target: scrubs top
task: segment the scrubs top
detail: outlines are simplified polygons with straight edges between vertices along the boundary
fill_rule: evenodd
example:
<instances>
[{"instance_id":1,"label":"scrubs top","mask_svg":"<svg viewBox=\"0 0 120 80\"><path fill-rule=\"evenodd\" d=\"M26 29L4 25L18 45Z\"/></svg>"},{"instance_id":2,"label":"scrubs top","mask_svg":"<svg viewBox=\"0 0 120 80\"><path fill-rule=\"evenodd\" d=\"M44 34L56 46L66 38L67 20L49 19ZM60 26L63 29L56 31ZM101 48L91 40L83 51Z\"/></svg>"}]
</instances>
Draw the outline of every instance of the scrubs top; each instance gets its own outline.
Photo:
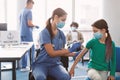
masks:
<instances>
[{"instance_id":1,"label":"scrubs top","mask_svg":"<svg viewBox=\"0 0 120 80\"><path fill-rule=\"evenodd\" d=\"M32 13L31 9L24 8L20 14L20 33L21 37L23 37L27 38L28 41L33 41L32 32L33 29L29 26L28 26L27 22L29 21L27 20L32 20Z\"/></svg>"},{"instance_id":2,"label":"scrubs top","mask_svg":"<svg viewBox=\"0 0 120 80\"><path fill-rule=\"evenodd\" d=\"M61 64L60 57L50 57L46 51L44 46L42 45L49 43L51 43L53 46L54 50L59 50L63 48L66 42L66 39L64 33L60 30L58 28L58 32L56 36L55 34L55 37L52 39L51 39L49 31L48 31L46 27L45 29L41 31L40 36L40 42L41 50L36 60L36 63L49 63L55 65L57 64Z\"/></svg>"}]
</instances>

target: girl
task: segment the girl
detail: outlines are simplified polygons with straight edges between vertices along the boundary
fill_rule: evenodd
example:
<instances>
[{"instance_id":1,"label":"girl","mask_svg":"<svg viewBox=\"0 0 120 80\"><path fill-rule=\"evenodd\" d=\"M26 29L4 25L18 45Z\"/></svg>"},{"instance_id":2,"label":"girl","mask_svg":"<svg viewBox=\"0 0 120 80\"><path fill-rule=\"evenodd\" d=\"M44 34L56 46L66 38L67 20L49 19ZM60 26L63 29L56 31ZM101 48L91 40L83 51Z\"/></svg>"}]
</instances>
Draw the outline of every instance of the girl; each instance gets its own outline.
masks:
<instances>
[{"instance_id":1,"label":"girl","mask_svg":"<svg viewBox=\"0 0 120 80\"><path fill-rule=\"evenodd\" d=\"M88 72L88 77L92 80L115 80L114 75L115 77L116 64L116 60L115 45L110 36L107 23L106 22L104 19L101 19L92 24L92 28L94 33L94 38L89 41L88 42L86 45L86 46L83 50L78 56L72 66L69 73L70 73L71 76L75 75L74 74L74 69L76 65L85 53L89 50L90 50L90 60L88 64L88 69L87 74ZM108 71L110 71L109 77L108 75Z\"/></svg>"}]
</instances>

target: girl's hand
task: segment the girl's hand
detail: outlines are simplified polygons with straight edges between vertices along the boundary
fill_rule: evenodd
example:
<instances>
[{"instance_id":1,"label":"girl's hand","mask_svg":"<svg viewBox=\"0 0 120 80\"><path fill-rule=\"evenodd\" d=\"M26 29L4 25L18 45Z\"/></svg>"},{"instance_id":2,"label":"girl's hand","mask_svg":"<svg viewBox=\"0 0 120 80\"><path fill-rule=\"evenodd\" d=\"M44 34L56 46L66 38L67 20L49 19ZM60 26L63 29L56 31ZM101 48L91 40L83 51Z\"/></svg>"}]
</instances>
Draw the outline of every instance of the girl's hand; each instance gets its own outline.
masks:
<instances>
[{"instance_id":1,"label":"girl's hand","mask_svg":"<svg viewBox=\"0 0 120 80\"><path fill-rule=\"evenodd\" d=\"M115 80L114 76L109 76L107 80Z\"/></svg>"},{"instance_id":2,"label":"girl's hand","mask_svg":"<svg viewBox=\"0 0 120 80\"><path fill-rule=\"evenodd\" d=\"M69 72L70 76L73 77L74 75L74 68L71 68Z\"/></svg>"}]
</instances>

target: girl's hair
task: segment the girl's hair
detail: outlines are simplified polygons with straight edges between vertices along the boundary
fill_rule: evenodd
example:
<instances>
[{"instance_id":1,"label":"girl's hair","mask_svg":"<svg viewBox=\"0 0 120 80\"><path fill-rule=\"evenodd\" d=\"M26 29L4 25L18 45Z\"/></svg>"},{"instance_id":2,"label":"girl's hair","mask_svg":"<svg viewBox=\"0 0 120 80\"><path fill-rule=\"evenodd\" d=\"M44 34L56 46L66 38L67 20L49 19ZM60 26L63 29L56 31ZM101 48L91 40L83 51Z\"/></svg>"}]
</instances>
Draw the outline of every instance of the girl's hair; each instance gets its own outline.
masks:
<instances>
[{"instance_id":1,"label":"girl's hair","mask_svg":"<svg viewBox=\"0 0 120 80\"><path fill-rule=\"evenodd\" d=\"M110 59L112 55L112 40L109 32L107 22L103 19L99 19L101 20L98 20L92 24L92 26L97 28L100 29L105 29L107 34L107 37L105 42L106 46L106 59L107 61L110 60Z\"/></svg>"},{"instance_id":2,"label":"girl's hair","mask_svg":"<svg viewBox=\"0 0 120 80\"><path fill-rule=\"evenodd\" d=\"M51 19L54 20L54 16L57 15L59 17L61 17L68 14L63 10L64 9L58 8L54 10L51 17L49 18L46 24L46 28L47 28L50 34L52 40L53 36L54 38L54 33L52 32L51 21L50 23Z\"/></svg>"}]
</instances>

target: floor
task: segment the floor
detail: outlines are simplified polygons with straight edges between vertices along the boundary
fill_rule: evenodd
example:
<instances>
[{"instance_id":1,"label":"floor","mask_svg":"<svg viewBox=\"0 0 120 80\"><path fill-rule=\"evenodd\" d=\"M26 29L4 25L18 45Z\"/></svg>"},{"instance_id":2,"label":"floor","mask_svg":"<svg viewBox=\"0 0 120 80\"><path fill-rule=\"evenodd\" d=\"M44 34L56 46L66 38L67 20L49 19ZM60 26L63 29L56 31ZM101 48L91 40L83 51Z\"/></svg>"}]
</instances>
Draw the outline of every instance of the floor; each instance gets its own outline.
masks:
<instances>
[{"instance_id":1,"label":"floor","mask_svg":"<svg viewBox=\"0 0 120 80\"><path fill-rule=\"evenodd\" d=\"M80 61L75 69L75 76L71 78L73 79L70 80L85 80L86 76L87 62L84 63L84 65L82 64L81 63ZM16 78L17 76L17 80L28 80L28 77L29 71L23 72L18 69L17 70L16 72L17 74ZM8 71L2 71L1 75L2 77L2 79L0 80L12 80L12 76L11 78L12 74L12 71L10 70L6 70ZM12 63L2 63L1 67L3 68L1 69L7 69L5 68L10 69L12 67L11 64ZM69 70L71 66L73 62L73 61L70 57L69 66L70 64Z\"/></svg>"},{"instance_id":2,"label":"floor","mask_svg":"<svg viewBox=\"0 0 120 80\"><path fill-rule=\"evenodd\" d=\"M73 76L71 80L85 80L87 76L87 71L86 73L87 67L88 60L87 62L86 60L86 63L85 61L83 65L80 61L78 64L75 69L75 73L74 78ZM17 80L28 80L28 77L29 71L23 72L18 69L17 70L16 72L17 74L16 78L17 76ZM2 71L1 75L2 73L1 77L2 75L2 79L0 80L12 80L12 76L11 78L12 74L12 71L10 70L6 70L8 71ZM10 69L11 67L11 63L2 63L1 67L3 68L1 69L6 69L4 68ZM69 69L67 70L69 70L73 62L72 58L69 58ZM120 80L120 72L117 76L116 74L116 80Z\"/></svg>"}]
</instances>

